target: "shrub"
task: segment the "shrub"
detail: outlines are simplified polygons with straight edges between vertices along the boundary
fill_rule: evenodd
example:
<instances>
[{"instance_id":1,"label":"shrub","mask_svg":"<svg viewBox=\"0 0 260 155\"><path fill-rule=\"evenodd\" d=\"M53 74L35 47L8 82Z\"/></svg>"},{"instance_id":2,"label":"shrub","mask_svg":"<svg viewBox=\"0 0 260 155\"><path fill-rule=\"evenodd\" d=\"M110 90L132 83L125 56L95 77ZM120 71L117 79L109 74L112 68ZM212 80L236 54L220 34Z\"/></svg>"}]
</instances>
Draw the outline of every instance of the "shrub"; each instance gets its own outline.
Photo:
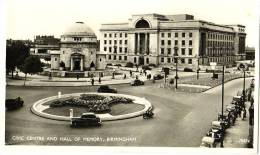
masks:
<instances>
[{"instance_id":1,"label":"shrub","mask_svg":"<svg viewBox=\"0 0 260 155\"><path fill-rule=\"evenodd\" d=\"M141 69L146 70L151 70L151 68L149 66L145 65L141 67L143 68Z\"/></svg>"},{"instance_id":2,"label":"shrub","mask_svg":"<svg viewBox=\"0 0 260 155\"><path fill-rule=\"evenodd\" d=\"M152 63L151 63L147 66L153 67L157 67L157 65Z\"/></svg>"},{"instance_id":3,"label":"shrub","mask_svg":"<svg viewBox=\"0 0 260 155\"><path fill-rule=\"evenodd\" d=\"M60 67L65 67L65 64L62 60L60 63Z\"/></svg>"},{"instance_id":4,"label":"shrub","mask_svg":"<svg viewBox=\"0 0 260 155\"><path fill-rule=\"evenodd\" d=\"M107 63L107 66L112 66L112 64L111 63Z\"/></svg>"},{"instance_id":5,"label":"shrub","mask_svg":"<svg viewBox=\"0 0 260 155\"><path fill-rule=\"evenodd\" d=\"M194 71L190 68L185 67L184 70L184 72L192 72Z\"/></svg>"},{"instance_id":6,"label":"shrub","mask_svg":"<svg viewBox=\"0 0 260 155\"><path fill-rule=\"evenodd\" d=\"M134 64L131 62L127 62L125 66L126 67L133 68Z\"/></svg>"}]
</instances>

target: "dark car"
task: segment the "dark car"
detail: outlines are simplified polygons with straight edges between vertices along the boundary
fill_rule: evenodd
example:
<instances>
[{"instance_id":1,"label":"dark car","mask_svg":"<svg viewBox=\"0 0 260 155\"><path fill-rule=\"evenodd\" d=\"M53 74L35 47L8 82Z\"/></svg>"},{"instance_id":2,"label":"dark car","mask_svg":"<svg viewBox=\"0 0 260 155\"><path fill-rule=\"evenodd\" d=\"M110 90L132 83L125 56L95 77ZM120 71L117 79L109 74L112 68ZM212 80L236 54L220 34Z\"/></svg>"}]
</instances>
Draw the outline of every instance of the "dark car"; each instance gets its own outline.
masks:
<instances>
[{"instance_id":1,"label":"dark car","mask_svg":"<svg viewBox=\"0 0 260 155\"><path fill-rule=\"evenodd\" d=\"M21 97L18 97L14 99L6 99L5 104L7 110L14 110L19 108L22 107L24 102Z\"/></svg>"},{"instance_id":2,"label":"dark car","mask_svg":"<svg viewBox=\"0 0 260 155\"><path fill-rule=\"evenodd\" d=\"M138 79L136 79L131 82L131 86L135 86L144 85L144 82Z\"/></svg>"},{"instance_id":3,"label":"dark car","mask_svg":"<svg viewBox=\"0 0 260 155\"><path fill-rule=\"evenodd\" d=\"M159 80L164 78L164 76L160 74L154 74L153 78L155 79L153 80Z\"/></svg>"},{"instance_id":4,"label":"dark car","mask_svg":"<svg viewBox=\"0 0 260 155\"><path fill-rule=\"evenodd\" d=\"M104 93L117 93L117 90L114 88L110 88L109 86L105 85L101 86L97 89L97 92Z\"/></svg>"},{"instance_id":5,"label":"dark car","mask_svg":"<svg viewBox=\"0 0 260 155\"><path fill-rule=\"evenodd\" d=\"M100 126L102 123L101 119L98 117L93 113L84 113L80 116L82 117L77 117L71 118L71 127L81 127L96 126Z\"/></svg>"}]
</instances>

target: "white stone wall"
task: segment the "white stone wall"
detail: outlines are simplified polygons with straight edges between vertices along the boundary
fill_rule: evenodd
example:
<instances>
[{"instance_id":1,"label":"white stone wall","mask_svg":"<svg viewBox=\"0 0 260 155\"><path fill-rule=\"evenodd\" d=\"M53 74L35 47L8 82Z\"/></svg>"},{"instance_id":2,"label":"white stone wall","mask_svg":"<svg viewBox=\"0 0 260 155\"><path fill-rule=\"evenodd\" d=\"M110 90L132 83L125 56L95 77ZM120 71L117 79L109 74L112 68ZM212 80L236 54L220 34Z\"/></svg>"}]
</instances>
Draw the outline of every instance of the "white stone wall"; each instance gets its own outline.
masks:
<instances>
[{"instance_id":1,"label":"white stone wall","mask_svg":"<svg viewBox=\"0 0 260 155\"><path fill-rule=\"evenodd\" d=\"M106 55L97 55L97 60L96 65L97 63L96 67L97 66L96 68L99 70L101 70L105 69L107 64L106 61Z\"/></svg>"},{"instance_id":2,"label":"white stone wall","mask_svg":"<svg viewBox=\"0 0 260 155\"><path fill-rule=\"evenodd\" d=\"M60 55L51 55L51 69L56 70L58 70L60 66L59 63L60 65Z\"/></svg>"}]
</instances>

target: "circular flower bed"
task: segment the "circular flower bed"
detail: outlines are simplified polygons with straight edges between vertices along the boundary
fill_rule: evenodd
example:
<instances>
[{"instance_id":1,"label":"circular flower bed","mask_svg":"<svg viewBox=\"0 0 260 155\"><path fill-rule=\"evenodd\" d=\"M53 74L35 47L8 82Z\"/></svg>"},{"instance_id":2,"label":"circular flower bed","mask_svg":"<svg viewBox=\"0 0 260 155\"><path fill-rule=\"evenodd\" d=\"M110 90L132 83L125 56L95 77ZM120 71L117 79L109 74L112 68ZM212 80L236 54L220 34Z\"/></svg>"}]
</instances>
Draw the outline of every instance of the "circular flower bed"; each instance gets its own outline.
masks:
<instances>
[{"instance_id":1,"label":"circular flower bed","mask_svg":"<svg viewBox=\"0 0 260 155\"><path fill-rule=\"evenodd\" d=\"M96 113L98 114L103 113L107 113L111 111L110 107L115 104L124 103L124 104L133 103L133 99L128 98L119 96L103 96L96 94L82 94L78 97L72 97L67 99L61 100L57 100L50 103L49 102L49 106L53 108L57 107L70 106L77 106L84 107L87 111Z\"/></svg>"}]
</instances>

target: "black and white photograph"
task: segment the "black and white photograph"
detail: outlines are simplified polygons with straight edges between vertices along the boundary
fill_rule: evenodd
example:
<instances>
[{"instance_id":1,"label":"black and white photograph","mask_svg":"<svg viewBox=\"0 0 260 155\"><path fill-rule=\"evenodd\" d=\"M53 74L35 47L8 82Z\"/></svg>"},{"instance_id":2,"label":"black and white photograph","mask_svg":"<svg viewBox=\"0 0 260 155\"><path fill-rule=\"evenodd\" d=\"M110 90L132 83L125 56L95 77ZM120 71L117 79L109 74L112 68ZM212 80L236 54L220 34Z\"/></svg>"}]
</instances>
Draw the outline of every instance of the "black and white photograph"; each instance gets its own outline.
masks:
<instances>
[{"instance_id":1,"label":"black and white photograph","mask_svg":"<svg viewBox=\"0 0 260 155\"><path fill-rule=\"evenodd\" d=\"M65 147L95 149L99 152L108 149L113 150L125 148L129 150L143 148L147 151L153 153L153 149L169 152L181 149L194 153L199 152L228 153L257 154L259 143L259 38L259 16L257 0L195 0L94 0L5 0L2 12L4 12L3 37L1 41L2 61L2 73L1 86L3 119L1 119L3 134L2 139L4 148L20 147L56 147L60 150Z\"/></svg>"}]
</instances>

